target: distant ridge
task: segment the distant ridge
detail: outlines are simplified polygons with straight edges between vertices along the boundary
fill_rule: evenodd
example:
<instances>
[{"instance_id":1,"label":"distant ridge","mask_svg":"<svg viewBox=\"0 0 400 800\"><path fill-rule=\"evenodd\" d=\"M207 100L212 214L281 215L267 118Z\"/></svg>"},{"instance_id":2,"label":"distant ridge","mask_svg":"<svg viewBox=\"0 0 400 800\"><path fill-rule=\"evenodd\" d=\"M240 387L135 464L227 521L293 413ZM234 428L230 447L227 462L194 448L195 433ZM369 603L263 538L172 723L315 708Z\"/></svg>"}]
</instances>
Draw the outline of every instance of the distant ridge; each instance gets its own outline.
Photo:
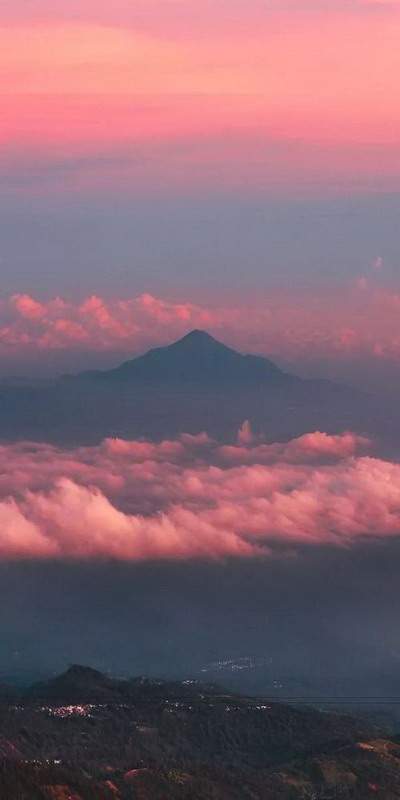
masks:
<instances>
[{"instance_id":1,"label":"distant ridge","mask_svg":"<svg viewBox=\"0 0 400 800\"><path fill-rule=\"evenodd\" d=\"M282 381L286 382L292 378L283 372L271 361L264 357L252 355L244 355L225 345L203 330L194 330L172 344L150 350L142 356L126 361L116 368L105 371L93 371L82 373L79 377L109 381L129 381L151 383L163 382L220 383L231 381L250 383L260 383Z\"/></svg>"},{"instance_id":2,"label":"distant ridge","mask_svg":"<svg viewBox=\"0 0 400 800\"><path fill-rule=\"evenodd\" d=\"M111 677L95 669L84 665L74 664L64 672L51 679L37 683L25 689L24 696L33 700L39 699L62 703L107 702L117 702L123 699L154 699L166 697L198 696L203 690L212 695L222 690L216 684L199 682L195 680L183 681L177 681L146 678L142 676L125 679Z\"/></svg>"},{"instance_id":3,"label":"distant ridge","mask_svg":"<svg viewBox=\"0 0 400 800\"><path fill-rule=\"evenodd\" d=\"M35 684L29 689L32 696L44 694L51 696L77 696L81 697L84 693L97 694L103 694L114 687L114 682L105 675L99 671L90 667L74 664L69 667L65 672L49 680Z\"/></svg>"},{"instance_id":4,"label":"distant ridge","mask_svg":"<svg viewBox=\"0 0 400 800\"><path fill-rule=\"evenodd\" d=\"M48 385L36 386L0 386L0 438L7 441L27 440L77 444L98 443L108 437L159 440L187 433L195 434L207 431L209 435L222 441L234 441L243 420L248 419L254 431L268 432L268 438L286 440L313 430L336 432L350 429L363 434L379 432L381 416L360 392L323 380L304 379L284 372L269 359L255 355L245 355L220 342L205 331L193 330L181 339L166 346L153 349L112 369L91 371L61 378Z\"/></svg>"}]
</instances>

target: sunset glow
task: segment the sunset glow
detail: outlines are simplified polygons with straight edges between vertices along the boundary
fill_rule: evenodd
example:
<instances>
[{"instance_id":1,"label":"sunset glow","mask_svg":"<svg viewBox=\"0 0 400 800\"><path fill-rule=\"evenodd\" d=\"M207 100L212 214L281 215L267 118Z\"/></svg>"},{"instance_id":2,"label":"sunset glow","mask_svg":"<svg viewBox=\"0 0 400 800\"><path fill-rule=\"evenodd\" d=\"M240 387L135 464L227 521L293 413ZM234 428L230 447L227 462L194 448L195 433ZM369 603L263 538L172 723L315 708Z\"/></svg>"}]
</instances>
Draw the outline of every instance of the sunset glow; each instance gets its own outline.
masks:
<instances>
[{"instance_id":1,"label":"sunset glow","mask_svg":"<svg viewBox=\"0 0 400 800\"><path fill-rule=\"evenodd\" d=\"M400 0L2 0L0 14L0 800L41 798L90 800L220 800L391 799L400 796L400 326Z\"/></svg>"},{"instance_id":2,"label":"sunset glow","mask_svg":"<svg viewBox=\"0 0 400 800\"><path fill-rule=\"evenodd\" d=\"M64 167L75 175L71 189L82 191L101 181L131 191L151 185L154 192L158 180L170 179L175 187L241 183L289 185L326 184L333 175L342 183L379 183L391 188L398 175L392 171L399 158L400 112L394 101L400 67L400 14L395 4L362 2L298 4L205 3L200 18L194 2L115 4L107 14L87 1L62 16L53 14L54 6L39 3L34 15L17 11L0 29L0 73L2 101L1 137L3 169L18 182L19 162L41 174ZM138 169L138 156L146 161Z\"/></svg>"}]
</instances>

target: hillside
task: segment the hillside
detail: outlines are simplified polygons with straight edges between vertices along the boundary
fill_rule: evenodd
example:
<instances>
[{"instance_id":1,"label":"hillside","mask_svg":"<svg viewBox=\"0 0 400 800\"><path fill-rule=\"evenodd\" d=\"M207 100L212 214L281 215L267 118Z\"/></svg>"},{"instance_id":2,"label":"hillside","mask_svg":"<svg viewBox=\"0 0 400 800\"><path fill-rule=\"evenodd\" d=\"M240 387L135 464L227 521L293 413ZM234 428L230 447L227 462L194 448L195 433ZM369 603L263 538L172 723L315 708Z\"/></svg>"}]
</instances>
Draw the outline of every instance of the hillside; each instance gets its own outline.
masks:
<instances>
[{"instance_id":1,"label":"hillside","mask_svg":"<svg viewBox=\"0 0 400 800\"><path fill-rule=\"evenodd\" d=\"M395 740L385 739L375 727L347 716L305 708L301 709L237 695L192 681L170 683L143 679L117 680L85 667L75 666L62 675L31 688L11 704L3 699L0 718L0 797L4 800L102 800L137 798L144 800L240 800L247 797L253 800L354 798L361 800L398 797L400 789L400 747Z\"/></svg>"}]
</instances>

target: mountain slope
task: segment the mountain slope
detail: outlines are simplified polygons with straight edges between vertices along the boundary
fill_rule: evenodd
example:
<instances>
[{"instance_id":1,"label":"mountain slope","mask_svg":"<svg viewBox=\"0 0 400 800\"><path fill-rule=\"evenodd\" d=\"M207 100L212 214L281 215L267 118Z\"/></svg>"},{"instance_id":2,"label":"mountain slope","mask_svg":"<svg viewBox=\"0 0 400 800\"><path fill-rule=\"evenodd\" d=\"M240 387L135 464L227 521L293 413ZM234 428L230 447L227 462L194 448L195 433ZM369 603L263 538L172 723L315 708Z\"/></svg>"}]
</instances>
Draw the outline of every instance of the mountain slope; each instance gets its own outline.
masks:
<instances>
[{"instance_id":1,"label":"mountain slope","mask_svg":"<svg viewBox=\"0 0 400 800\"><path fill-rule=\"evenodd\" d=\"M127 680L110 677L95 669L86 666L74 664L63 673L49 680L34 684L25 691L24 698L33 700L42 699L43 701L50 700L54 703L78 703L97 702L118 703L123 700L148 701L158 702L162 699L187 698L198 698L201 693L205 692L209 695L218 694L221 690L215 684L199 682L194 680L186 682L176 681L152 680L141 676Z\"/></svg>"},{"instance_id":2,"label":"mountain slope","mask_svg":"<svg viewBox=\"0 0 400 800\"><path fill-rule=\"evenodd\" d=\"M396 740L385 739L376 727L348 716L277 704L266 699L245 697L186 681L172 683L139 679L115 680L87 667L74 666L65 673L21 695L18 701L2 705L0 719L0 739L5 741L0 766L0 795L3 800L112 800L135 800L242 800L247 797L256 800L334 800L366 800L373 798L389 800L400 796L400 748Z\"/></svg>"},{"instance_id":3,"label":"mountain slope","mask_svg":"<svg viewBox=\"0 0 400 800\"><path fill-rule=\"evenodd\" d=\"M142 356L128 361L111 370L84 373L84 377L112 381L157 382L171 382L218 383L237 381L253 382L282 381L294 379L281 371L274 363L263 357L251 355L244 355L223 344L204 331L194 330L182 338L168 346L152 349Z\"/></svg>"},{"instance_id":4,"label":"mountain slope","mask_svg":"<svg viewBox=\"0 0 400 800\"><path fill-rule=\"evenodd\" d=\"M164 439L186 432L195 434L206 431L217 439L233 440L244 419L249 419L255 431L261 430L271 439L288 439L316 429L334 433L349 429L365 433L382 433L382 426L390 424L389 417L371 406L369 399L359 392L327 381L302 379L285 373L269 360L258 356L243 355L217 341L204 332L195 331L169 346L156 349L107 371L94 371L63 378L48 386L0 387L0 440L26 439L71 444L86 444L97 443L106 437Z\"/></svg>"}]
</instances>

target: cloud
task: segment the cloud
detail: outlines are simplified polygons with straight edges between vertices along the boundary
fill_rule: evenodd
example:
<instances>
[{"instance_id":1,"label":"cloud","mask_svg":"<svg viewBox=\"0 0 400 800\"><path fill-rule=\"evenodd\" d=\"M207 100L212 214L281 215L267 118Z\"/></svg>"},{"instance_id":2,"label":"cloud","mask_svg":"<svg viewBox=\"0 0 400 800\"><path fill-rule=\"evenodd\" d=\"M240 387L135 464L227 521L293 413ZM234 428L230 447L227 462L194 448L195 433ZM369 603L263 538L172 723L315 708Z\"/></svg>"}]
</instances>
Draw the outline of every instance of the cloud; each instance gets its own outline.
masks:
<instances>
[{"instance_id":1,"label":"cloud","mask_svg":"<svg viewBox=\"0 0 400 800\"><path fill-rule=\"evenodd\" d=\"M240 428L238 432L237 438L238 444L243 445L250 445L253 441L254 437L251 426L249 420L245 420Z\"/></svg>"},{"instance_id":2,"label":"cloud","mask_svg":"<svg viewBox=\"0 0 400 800\"><path fill-rule=\"evenodd\" d=\"M303 366L324 361L326 376L328 364L352 362L356 359L377 362L398 362L400 357L400 339L398 331L399 292L384 286L384 263L380 257L371 263L371 268L351 286L332 287L328 292L296 289L296 293L276 289L265 297L223 305L214 300L200 304L195 302L169 299L147 293L122 299L109 299L95 294L77 302L58 297L45 301L27 294L18 294L0 299L0 363L12 363L13 373L24 370L17 363L33 363L39 353L53 353L59 360L61 371L67 357L72 365L77 355L86 354L86 365L90 369L93 355L106 354L108 363L115 362L178 338L194 328L202 328L243 352L256 352Z\"/></svg>"},{"instance_id":3,"label":"cloud","mask_svg":"<svg viewBox=\"0 0 400 800\"><path fill-rule=\"evenodd\" d=\"M394 537L400 535L400 465L364 454L372 444L351 432L336 436L315 432L286 443L248 443L226 448L204 434L160 442L106 440L99 446L64 450L46 444L24 443L0 446L0 557L4 560L26 559L113 559L131 561L150 559L212 559L224 557L266 557L276 550L291 551L299 545L325 545L349 546L358 539Z\"/></svg>"}]
</instances>

